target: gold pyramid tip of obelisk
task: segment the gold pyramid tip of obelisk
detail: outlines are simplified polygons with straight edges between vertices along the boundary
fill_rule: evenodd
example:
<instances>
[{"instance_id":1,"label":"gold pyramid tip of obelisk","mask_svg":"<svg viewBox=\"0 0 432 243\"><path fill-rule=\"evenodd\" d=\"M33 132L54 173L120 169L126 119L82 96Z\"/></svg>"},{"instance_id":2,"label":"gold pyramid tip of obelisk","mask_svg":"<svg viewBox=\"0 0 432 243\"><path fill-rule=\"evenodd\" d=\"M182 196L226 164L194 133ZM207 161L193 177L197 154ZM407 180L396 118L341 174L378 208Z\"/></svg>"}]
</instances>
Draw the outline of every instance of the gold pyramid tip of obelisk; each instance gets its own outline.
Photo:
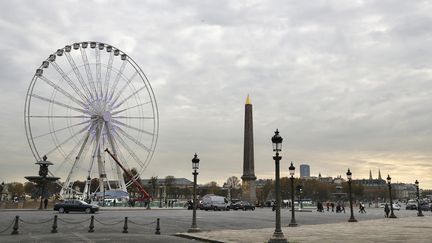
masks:
<instances>
[{"instance_id":1,"label":"gold pyramid tip of obelisk","mask_svg":"<svg viewBox=\"0 0 432 243\"><path fill-rule=\"evenodd\" d=\"M247 95L246 104L252 104L250 100L249 94Z\"/></svg>"}]
</instances>

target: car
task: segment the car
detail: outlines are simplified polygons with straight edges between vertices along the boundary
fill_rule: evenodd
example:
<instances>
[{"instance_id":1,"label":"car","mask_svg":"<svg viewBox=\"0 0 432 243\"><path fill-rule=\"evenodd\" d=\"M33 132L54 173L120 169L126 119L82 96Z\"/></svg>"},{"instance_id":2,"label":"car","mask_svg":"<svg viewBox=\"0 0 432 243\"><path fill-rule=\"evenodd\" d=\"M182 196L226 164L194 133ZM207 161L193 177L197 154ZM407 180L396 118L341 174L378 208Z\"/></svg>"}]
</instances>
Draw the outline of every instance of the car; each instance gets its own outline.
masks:
<instances>
[{"instance_id":1,"label":"car","mask_svg":"<svg viewBox=\"0 0 432 243\"><path fill-rule=\"evenodd\" d=\"M406 210L417 210L417 205L413 204L407 204L406 206Z\"/></svg>"},{"instance_id":2,"label":"car","mask_svg":"<svg viewBox=\"0 0 432 243\"><path fill-rule=\"evenodd\" d=\"M401 208L401 206L399 204L393 203L393 210L400 210Z\"/></svg>"},{"instance_id":3,"label":"car","mask_svg":"<svg viewBox=\"0 0 432 243\"><path fill-rule=\"evenodd\" d=\"M422 203L420 206L421 210L423 211L427 211L431 210L431 208L428 203Z\"/></svg>"},{"instance_id":4,"label":"car","mask_svg":"<svg viewBox=\"0 0 432 243\"><path fill-rule=\"evenodd\" d=\"M68 200L66 201L60 202L55 204L54 207L54 211L58 211L60 213L68 213L74 211L89 213L94 213L98 211L99 211L99 206L91 204L89 204L81 200Z\"/></svg>"},{"instance_id":5,"label":"car","mask_svg":"<svg viewBox=\"0 0 432 243\"><path fill-rule=\"evenodd\" d=\"M235 203L230 207L235 210L240 210L238 209L246 211L247 210L253 210L251 211L255 210L255 206L250 203L246 201L239 201Z\"/></svg>"}]
</instances>

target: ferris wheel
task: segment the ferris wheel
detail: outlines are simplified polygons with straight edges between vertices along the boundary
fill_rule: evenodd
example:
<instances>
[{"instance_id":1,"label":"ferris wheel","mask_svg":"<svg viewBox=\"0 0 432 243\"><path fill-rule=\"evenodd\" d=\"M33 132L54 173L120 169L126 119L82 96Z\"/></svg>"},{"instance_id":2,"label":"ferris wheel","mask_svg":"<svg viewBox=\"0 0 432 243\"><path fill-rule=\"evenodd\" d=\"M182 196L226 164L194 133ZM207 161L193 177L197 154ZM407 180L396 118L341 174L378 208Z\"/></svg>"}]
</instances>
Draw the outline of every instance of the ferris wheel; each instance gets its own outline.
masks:
<instances>
[{"instance_id":1,"label":"ferris wheel","mask_svg":"<svg viewBox=\"0 0 432 243\"><path fill-rule=\"evenodd\" d=\"M157 103L149 81L135 61L122 51L110 45L99 42L79 42L57 50L46 59L37 70L31 81L26 96L24 116L27 140L37 162L46 154L54 164L52 174L59 177L63 180L61 193L63 197L75 189L73 183L77 181L86 181L85 194L89 195L91 179L98 178L99 184L97 191L118 190L124 191L132 183L132 179L124 179L122 168L104 151L107 147L127 170L136 169L135 179L141 175L152 159L157 141L159 125Z\"/></svg>"}]
</instances>

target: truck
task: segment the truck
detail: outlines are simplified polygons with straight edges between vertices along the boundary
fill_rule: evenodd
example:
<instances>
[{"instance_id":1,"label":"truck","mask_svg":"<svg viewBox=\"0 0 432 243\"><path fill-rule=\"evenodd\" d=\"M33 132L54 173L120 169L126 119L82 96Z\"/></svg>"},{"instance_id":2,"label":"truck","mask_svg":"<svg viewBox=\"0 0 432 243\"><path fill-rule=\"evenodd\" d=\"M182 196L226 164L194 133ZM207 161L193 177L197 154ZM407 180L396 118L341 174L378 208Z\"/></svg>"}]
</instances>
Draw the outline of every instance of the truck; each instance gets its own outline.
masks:
<instances>
[{"instance_id":1,"label":"truck","mask_svg":"<svg viewBox=\"0 0 432 243\"><path fill-rule=\"evenodd\" d=\"M201 200L202 205L201 208L207 211L208 210L212 210L216 211L225 210L229 211L230 209L228 202L228 201L225 197L212 194L208 194L204 196L203 196Z\"/></svg>"}]
</instances>

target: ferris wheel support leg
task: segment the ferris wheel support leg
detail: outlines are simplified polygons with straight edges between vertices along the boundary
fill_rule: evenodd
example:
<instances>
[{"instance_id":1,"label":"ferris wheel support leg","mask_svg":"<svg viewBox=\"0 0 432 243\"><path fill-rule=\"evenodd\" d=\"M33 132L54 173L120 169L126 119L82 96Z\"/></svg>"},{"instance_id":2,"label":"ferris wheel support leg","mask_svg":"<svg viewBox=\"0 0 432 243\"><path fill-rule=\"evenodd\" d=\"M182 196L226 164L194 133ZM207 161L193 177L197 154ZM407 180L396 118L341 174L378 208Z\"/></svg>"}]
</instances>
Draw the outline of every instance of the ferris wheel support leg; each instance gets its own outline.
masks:
<instances>
[{"instance_id":1,"label":"ferris wheel support leg","mask_svg":"<svg viewBox=\"0 0 432 243\"><path fill-rule=\"evenodd\" d=\"M119 185L121 190L126 191L127 191L126 185L124 180L123 178L123 174L120 167L117 164L116 166L117 174ZM110 131L110 127L107 125L105 125L108 137L108 140L111 146L113 153L114 156L117 157L117 153L116 149L112 135Z\"/></svg>"},{"instance_id":2,"label":"ferris wheel support leg","mask_svg":"<svg viewBox=\"0 0 432 243\"><path fill-rule=\"evenodd\" d=\"M106 176L106 172L104 164L102 160L101 151L104 148L101 148L102 131L105 123L101 122L96 131L97 145L97 161L98 165L99 181L99 191L102 192L104 187L104 179Z\"/></svg>"},{"instance_id":3,"label":"ferris wheel support leg","mask_svg":"<svg viewBox=\"0 0 432 243\"><path fill-rule=\"evenodd\" d=\"M83 143L81 146L77 156L76 155L75 160L72 167L68 174L67 178L60 192L60 194L63 198L65 193L70 193L70 190L68 189L70 184L71 175L72 175L80 159L84 149L87 143L90 136L90 132L88 131L85 136L85 138Z\"/></svg>"}]
</instances>

